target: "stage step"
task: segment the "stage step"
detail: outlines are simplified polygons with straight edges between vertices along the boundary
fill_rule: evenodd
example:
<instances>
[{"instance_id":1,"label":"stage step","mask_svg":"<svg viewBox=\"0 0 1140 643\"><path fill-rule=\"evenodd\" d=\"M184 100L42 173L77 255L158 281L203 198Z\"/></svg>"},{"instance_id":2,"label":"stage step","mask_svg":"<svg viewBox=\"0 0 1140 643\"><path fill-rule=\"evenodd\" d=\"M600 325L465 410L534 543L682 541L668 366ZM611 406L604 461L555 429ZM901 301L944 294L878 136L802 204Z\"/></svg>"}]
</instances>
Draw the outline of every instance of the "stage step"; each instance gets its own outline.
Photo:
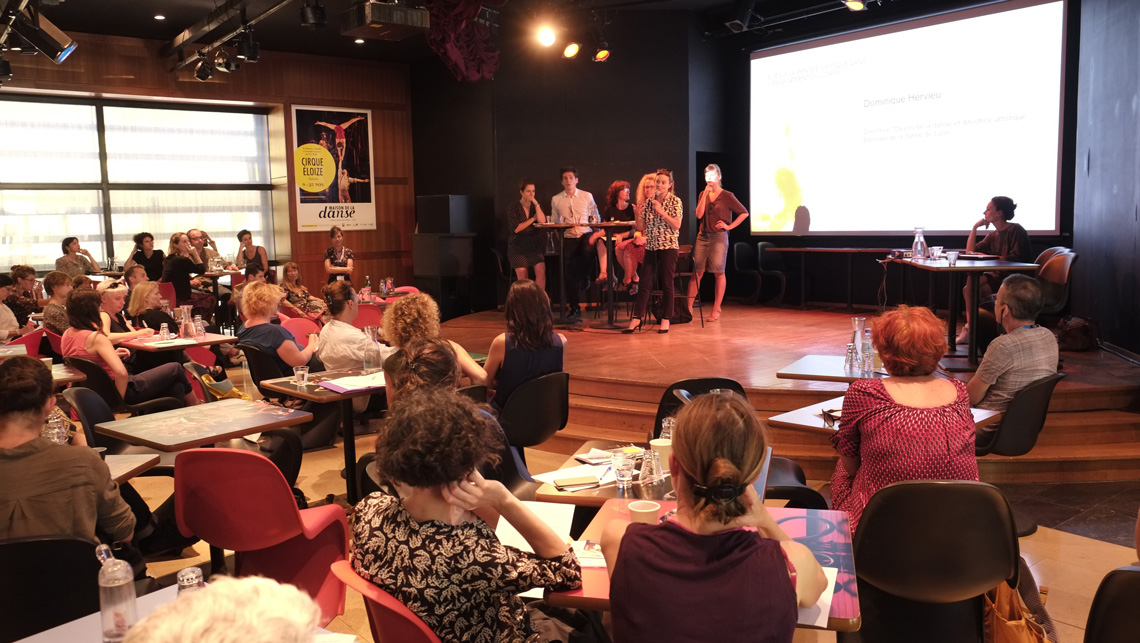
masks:
<instances>
[{"instance_id":1,"label":"stage step","mask_svg":"<svg viewBox=\"0 0 1140 643\"><path fill-rule=\"evenodd\" d=\"M978 460L981 479L987 482L1064 482L1130 480L1140 480L1140 444L1094 444L1081 445L1037 446L1027 454L1017 457L1010 457L990 455Z\"/></svg>"}]
</instances>

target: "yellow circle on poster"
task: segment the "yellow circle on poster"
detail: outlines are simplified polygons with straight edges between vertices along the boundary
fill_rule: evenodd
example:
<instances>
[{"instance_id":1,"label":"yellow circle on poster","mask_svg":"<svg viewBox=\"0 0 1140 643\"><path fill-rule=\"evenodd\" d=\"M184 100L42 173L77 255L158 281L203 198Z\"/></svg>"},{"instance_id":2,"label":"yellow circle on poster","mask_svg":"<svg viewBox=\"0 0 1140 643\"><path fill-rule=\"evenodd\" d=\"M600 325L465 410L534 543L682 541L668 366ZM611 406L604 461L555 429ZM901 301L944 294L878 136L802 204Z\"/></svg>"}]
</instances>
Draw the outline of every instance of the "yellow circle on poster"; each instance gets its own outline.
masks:
<instances>
[{"instance_id":1,"label":"yellow circle on poster","mask_svg":"<svg viewBox=\"0 0 1140 643\"><path fill-rule=\"evenodd\" d=\"M296 184L303 191L314 193L321 192L331 186L336 177L336 168L333 156L327 149L318 144L312 143L299 146L294 154Z\"/></svg>"}]
</instances>

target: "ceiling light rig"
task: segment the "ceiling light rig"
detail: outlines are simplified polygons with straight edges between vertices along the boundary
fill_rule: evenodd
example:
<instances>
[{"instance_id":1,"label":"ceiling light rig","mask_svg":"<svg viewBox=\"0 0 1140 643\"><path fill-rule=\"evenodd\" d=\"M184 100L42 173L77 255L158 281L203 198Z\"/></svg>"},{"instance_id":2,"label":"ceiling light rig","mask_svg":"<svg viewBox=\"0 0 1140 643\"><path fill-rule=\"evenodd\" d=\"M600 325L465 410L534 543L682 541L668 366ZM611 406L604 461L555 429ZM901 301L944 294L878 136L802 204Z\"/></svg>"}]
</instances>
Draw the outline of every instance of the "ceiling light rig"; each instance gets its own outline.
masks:
<instances>
[{"instance_id":1,"label":"ceiling light rig","mask_svg":"<svg viewBox=\"0 0 1140 643\"><path fill-rule=\"evenodd\" d=\"M208 57L208 51L202 50L197 53L200 59L195 68L194 75L196 79L202 82L208 81L212 78L214 71L214 67L211 63Z\"/></svg>"},{"instance_id":2,"label":"ceiling light rig","mask_svg":"<svg viewBox=\"0 0 1140 643\"><path fill-rule=\"evenodd\" d=\"M231 73L240 69L240 64L223 48L219 48L215 53L213 65L217 71Z\"/></svg>"},{"instance_id":3,"label":"ceiling light rig","mask_svg":"<svg viewBox=\"0 0 1140 643\"><path fill-rule=\"evenodd\" d=\"M260 52L259 43L254 40L251 26L244 25L241 33L238 37L236 47L236 57L241 60L248 63L254 63L258 62Z\"/></svg>"},{"instance_id":4,"label":"ceiling light rig","mask_svg":"<svg viewBox=\"0 0 1140 643\"><path fill-rule=\"evenodd\" d=\"M320 0L304 0L303 4L300 10L301 22L301 26L309 28L322 28L326 26L327 22L325 9L321 4Z\"/></svg>"}]
</instances>

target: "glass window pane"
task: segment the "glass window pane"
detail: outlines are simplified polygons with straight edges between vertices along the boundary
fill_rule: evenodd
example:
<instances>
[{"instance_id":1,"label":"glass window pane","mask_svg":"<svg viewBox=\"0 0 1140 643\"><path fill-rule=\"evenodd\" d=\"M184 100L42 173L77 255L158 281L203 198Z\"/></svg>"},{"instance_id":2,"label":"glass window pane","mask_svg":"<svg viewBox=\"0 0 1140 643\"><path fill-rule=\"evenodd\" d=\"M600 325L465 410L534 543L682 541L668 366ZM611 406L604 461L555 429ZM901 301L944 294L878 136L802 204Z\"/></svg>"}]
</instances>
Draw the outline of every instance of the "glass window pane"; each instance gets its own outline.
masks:
<instances>
[{"instance_id":1,"label":"glass window pane","mask_svg":"<svg viewBox=\"0 0 1140 643\"><path fill-rule=\"evenodd\" d=\"M101 180L95 110L95 106L11 101L0 101L0 173L0 182L15 183L97 183Z\"/></svg>"},{"instance_id":2,"label":"glass window pane","mask_svg":"<svg viewBox=\"0 0 1140 643\"><path fill-rule=\"evenodd\" d=\"M97 190L36 190L32 191L0 190L0 258L0 266L6 267L17 264L28 264L39 270L54 269L56 259L62 256L61 242L64 237L75 236L80 240L81 247L89 251L101 263L106 260L101 195Z\"/></svg>"},{"instance_id":3,"label":"glass window pane","mask_svg":"<svg viewBox=\"0 0 1140 643\"><path fill-rule=\"evenodd\" d=\"M267 119L264 115L138 108L106 107L104 111L109 181L116 183L205 183L266 184L270 183L268 161Z\"/></svg>"},{"instance_id":4,"label":"glass window pane","mask_svg":"<svg viewBox=\"0 0 1140 643\"><path fill-rule=\"evenodd\" d=\"M270 261L275 258L271 221L272 215L270 190L112 191L111 195L114 227L114 241L117 252L116 257L125 260L133 245L132 236L139 232L148 231L155 237L155 247L166 252L171 234L195 228L202 229L214 239L221 254L230 259L235 258L239 245L236 232L245 228L252 232L254 244L265 247Z\"/></svg>"}]
</instances>

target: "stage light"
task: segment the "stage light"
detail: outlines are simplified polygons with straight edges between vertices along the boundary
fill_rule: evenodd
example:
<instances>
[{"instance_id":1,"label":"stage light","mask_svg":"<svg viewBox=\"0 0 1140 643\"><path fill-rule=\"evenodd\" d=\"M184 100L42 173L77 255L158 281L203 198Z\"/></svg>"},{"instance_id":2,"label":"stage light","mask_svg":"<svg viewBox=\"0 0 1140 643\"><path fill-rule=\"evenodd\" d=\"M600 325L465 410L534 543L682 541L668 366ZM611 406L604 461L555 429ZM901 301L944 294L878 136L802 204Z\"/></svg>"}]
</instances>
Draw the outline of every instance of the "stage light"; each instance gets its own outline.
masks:
<instances>
[{"instance_id":1,"label":"stage light","mask_svg":"<svg viewBox=\"0 0 1140 643\"><path fill-rule=\"evenodd\" d=\"M552 46L556 40L556 36L554 30L547 26L539 28L538 35L538 39L541 44L546 47Z\"/></svg>"},{"instance_id":2,"label":"stage light","mask_svg":"<svg viewBox=\"0 0 1140 643\"><path fill-rule=\"evenodd\" d=\"M12 27L16 33L23 37L27 42L53 60L55 64L60 64L75 50L77 43L60 30L45 17L41 15L37 9L27 8L17 15Z\"/></svg>"},{"instance_id":3,"label":"stage light","mask_svg":"<svg viewBox=\"0 0 1140 643\"><path fill-rule=\"evenodd\" d=\"M206 58L202 58L196 66L194 73L195 78L200 81L205 82L211 79L213 75L214 69L210 62Z\"/></svg>"},{"instance_id":4,"label":"stage light","mask_svg":"<svg viewBox=\"0 0 1140 643\"><path fill-rule=\"evenodd\" d=\"M165 16L162 14L158 14L154 16L155 21L156 20L165 20Z\"/></svg>"},{"instance_id":5,"label":"stage light","mask_svg":"<svg viewBox=\"0 0 1140 643\"><path fill-rule=\"evenodd\" d=\"M259 59L259 45L253 38L252 30L246 25L238 39L236 49L236 57L248 63L256 63Z\"/></svg>"},{"instance_id":6,"label":"stage light","mask_svg":"<svg viewBox=\"0 0 1140 643\"><path fill-rule=\"evenodd\" d=\"M594 62L604 62L608 60L611 54L611 51L608 45L605 41L600 41L593 58Z\"/></svg>"},{"instance_id":7,"label":"stage light","mask_svg":"<svg viewBox=\"0 0 1140 643\"><path fill-rule=\"evenodd\" d=\"M865 3L861 0L845 0L845 3L848 9L852 11L861 11L865 9Z\"/></svg>"},{"instance_id":8,"label":"stage light","mask_svg":"<svg viewBox=\"0 0 1140 643\"><path fill-rule=\"evenodd\" d=\"M355 44L364 44L365 40L361 38L358 38L354 40Z\"/></svg>"},{"instance_id":9,"label":"stage light","mask_svg":"<svg viewBox=\"0 0 1140 643\"><path fill-rule=\"evenodd\" d=\"M320 4L320 0L304 0L303 5L300 10L302 27L315 28L320 28L325 26L327 22L326 15L324 7Z\"/></svg>"},{"instance_id":10,"label":"stage light","mask_svg":"<svg viewBox=\"0 0 1140 643\"><path fill-rule=\"evenodd\" d=\"M580 45L575 42L569 42L565 47L563 51L562 56L564 58L570 59L575 57L579 53L580 49Z\"/></svg>"},{"instance_id":11,"label":"stage light","mask_svg":"<svg viewBox=\"0 0 1140 643\"><path fill-rule=\"evenodd\" d=\"M240 68L240 64L230 56L226 50L219 48L216 53L213 64L216 70L228 73L236 71Z\"/></svg>"}]
</instances>

